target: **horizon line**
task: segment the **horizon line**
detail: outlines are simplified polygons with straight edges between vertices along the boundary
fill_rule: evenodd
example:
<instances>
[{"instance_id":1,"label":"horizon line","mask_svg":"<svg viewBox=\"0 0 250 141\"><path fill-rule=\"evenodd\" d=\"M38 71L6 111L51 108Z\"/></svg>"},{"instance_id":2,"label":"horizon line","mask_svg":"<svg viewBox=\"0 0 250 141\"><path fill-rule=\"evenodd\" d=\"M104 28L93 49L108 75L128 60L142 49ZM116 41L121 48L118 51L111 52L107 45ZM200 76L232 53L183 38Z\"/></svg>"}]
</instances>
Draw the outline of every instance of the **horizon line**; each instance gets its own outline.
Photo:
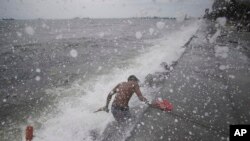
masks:
<instances>
[{"instance_id":1,"label":"horizon line","mask_svg":"<svg viewBox=\"0 0 250 141\"><path fill-rule=\"evenodd\" d=\"M139 16L135 16L131 17L80 17L64 18L17 18L7 17L9 18L5 17L1 17L0 20L64 20L79 19L130 19L143 18L147 19L146 18L152 19L156 18L155 19L159 18L160 19L177 19L177 17L160 16L145 16L137 17ZM201 18L199 17L189 16L188 18Z\"/></svg>"}]
</instances>

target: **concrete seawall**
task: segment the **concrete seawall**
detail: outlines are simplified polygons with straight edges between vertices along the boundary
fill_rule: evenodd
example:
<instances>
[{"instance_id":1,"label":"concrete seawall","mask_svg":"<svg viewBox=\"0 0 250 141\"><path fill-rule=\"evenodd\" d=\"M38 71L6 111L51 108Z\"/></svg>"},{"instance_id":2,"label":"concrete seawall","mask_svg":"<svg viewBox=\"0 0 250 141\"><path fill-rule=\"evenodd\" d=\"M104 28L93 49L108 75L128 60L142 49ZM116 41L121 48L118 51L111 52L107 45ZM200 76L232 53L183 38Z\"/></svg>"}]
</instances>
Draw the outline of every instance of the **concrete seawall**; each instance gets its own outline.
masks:
<instances>
[{"instance_id":1,"label":"concrete seawall","mask_svg":"<svg viewBox=\"0 0 250 141\"><path fill-rule=\"evenodd\" d=\"M164 112L149 108L145 112L142 118L137 124L131 134L132 135L125 140L132 141L156 141L160 140L179 141L190 140L194 141L203 140L208 141L229 140L229 125L234 124L250 124L250 111L249 113L250 99L249 95L250 93L250 61L248 55L247 56L249 50L247 47L249 39L241 38L239 34L226 27L227 28L221 29L215 28L212 23L208 24L204 23L197 33L195 38L186 46L187 48L185 54L179 59L178 63L167 79L164 80L163 84L159 85L160 89L156 97L167 98L174 106L174 110L171 112ZM221 30L221 33L214 42L208 42L217 30Z\"/></svg>"}]
</instances>

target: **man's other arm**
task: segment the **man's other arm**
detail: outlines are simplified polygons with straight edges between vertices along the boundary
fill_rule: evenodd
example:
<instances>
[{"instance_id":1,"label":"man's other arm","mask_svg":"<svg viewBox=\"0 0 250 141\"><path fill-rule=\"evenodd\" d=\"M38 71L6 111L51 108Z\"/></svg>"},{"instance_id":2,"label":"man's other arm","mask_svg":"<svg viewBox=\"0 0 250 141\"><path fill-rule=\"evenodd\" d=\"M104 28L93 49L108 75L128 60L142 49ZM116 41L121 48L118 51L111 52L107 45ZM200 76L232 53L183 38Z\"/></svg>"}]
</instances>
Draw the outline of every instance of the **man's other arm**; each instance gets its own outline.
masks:
<instances>
[{"instance_id":1,"label":"man's other arm","mask_svg":"<svg viewBox=\"0 0 250 141\"><path fill-rule=\"evenodd\" d=\"M134 88L135 90L136 95L138 96L139 100L144 102L148 104L150 103L148 101L144 96L143 97L141 92L138 84L135 84Z\"/></svg>"}]
</instances>

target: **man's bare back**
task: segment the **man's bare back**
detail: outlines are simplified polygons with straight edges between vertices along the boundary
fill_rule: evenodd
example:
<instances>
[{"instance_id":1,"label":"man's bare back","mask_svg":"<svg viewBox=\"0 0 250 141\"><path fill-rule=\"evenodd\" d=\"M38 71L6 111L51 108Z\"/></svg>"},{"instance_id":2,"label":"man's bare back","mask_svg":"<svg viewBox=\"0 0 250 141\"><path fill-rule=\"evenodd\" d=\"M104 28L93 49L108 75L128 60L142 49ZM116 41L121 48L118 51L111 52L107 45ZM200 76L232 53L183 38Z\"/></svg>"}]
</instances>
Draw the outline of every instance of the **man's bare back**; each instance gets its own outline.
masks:
<instances>
[{"instance_id":1,"label":"man's bare back","mask_svg":"<svg viewBox=\"0 0 250 141\"><path fill-rule=\"evenodd\" d=\"M123 82L117 85L114 89L114 90L116 93L116 95L112 105L117 106L124 107L128 107L128 103L134 92L135 93L136 93L138 97L143 98L140 90L139 87L138 83L133 81L129 81L127 82Z\"/></svg>"},{"instance_id":2,"label":"man's bare back","mask_svg":"<svg viewBox=\"0 0 250 141\"><path fill-rule=\"evenodd\" d=\"M110 102L113 95L116 94L116 95L111 108L111 111L115 119L119 122L123 121L130 118L131 116L129 111L129 107L128 104L134 92L138 96L139 100L148 103L148 100L144 97L142 96L138 83L139 79L138 79L133 75L132 75L128 77L128 82L123 82L119 84L114 88L112 90L109 94L107 98L106 104L107 105L100 109L103 110L107 112L109 111L108 107L109 103Z\"/></svg>"}]
</instances>

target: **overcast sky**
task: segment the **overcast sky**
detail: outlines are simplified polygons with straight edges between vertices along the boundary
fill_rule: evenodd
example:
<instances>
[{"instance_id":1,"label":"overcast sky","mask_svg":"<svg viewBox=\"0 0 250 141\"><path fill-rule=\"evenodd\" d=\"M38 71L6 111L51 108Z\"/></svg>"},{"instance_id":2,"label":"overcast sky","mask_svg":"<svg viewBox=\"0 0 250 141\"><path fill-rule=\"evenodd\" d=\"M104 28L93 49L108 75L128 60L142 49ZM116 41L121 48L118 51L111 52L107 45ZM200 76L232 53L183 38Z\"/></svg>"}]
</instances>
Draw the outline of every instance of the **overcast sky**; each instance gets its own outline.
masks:
<instances>
[{"instance_id":1,"label":"overcast sky","mask_svg":"<svg viewBox=\"0 0 250 141\"><path fill-rule=\"evenodd\" d=\"M186 14L194 17L198 17L204 14L205 8L210 8L214 0L0 0L0 18L10 18L23 19L46 18L72 18L76 17L107 18L119 18L130 17L153 16L176 17Z\"/></svg>"}]
</instances>

